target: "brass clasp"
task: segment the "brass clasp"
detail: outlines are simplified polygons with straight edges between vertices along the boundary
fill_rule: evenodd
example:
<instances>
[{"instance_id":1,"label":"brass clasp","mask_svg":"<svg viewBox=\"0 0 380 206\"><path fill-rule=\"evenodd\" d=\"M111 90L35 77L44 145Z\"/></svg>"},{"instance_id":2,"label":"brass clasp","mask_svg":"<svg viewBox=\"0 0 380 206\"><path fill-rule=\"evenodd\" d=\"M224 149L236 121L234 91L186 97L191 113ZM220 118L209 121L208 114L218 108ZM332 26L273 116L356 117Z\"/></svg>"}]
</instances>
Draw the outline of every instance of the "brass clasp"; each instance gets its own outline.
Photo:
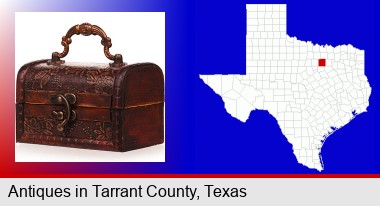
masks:
<instances>
[{"instance_id":1,"label":"brass clasp","mask_svg":"<svg viewBox=\"0 0 380 206\"><path fill-rule=\"evenodd\" d=\"M70 121L68 120L75 120L76 116L76 113L73 109L72 111L70 105L71 105L75 104L76 100L76 96L74 94L68 93L63 95L61 94L59 94L51 97L51 102L54 104L63 104L66 108L66 110L60 110L62 111L56 110L52 111L52 114L55 119L60 120L64 120L56 126L58 131L62 131L64 130L64 126Z\"/></svg>"}]
</instances>

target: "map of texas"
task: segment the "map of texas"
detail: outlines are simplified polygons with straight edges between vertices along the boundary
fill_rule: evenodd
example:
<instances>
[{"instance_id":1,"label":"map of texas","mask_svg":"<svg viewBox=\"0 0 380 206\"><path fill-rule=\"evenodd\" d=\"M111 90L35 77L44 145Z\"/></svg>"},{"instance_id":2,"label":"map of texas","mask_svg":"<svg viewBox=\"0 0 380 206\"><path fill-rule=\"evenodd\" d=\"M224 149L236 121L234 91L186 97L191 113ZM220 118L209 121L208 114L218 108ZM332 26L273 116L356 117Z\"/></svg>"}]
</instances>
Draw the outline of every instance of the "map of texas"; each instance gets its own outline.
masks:
<instances>
[{"instance_id":1,"label":"map of texas","mask_svg":"<svg viewBox=\"0 0 380 206\"><path fill-rule=\"evenodd\" d=\"M355 116L367 111L371 89L364 70L364 50L357 49L350 45L342 45L334 47L327 45L323 46L299 40L295 37L289 37L286 32L286 5L278 5L260 4L256 5L247 5L246 67L246 75L200 75L200 77L214 92L222 97L226 110L229 114L243 122L247 120L252 110L266 110L275 117L282 132L292 146L294 154L298 162L308 167L323 171L323 164L321 153L321 149L326 138L335 131L349 123Z\"/></svg>"}]
</instances>

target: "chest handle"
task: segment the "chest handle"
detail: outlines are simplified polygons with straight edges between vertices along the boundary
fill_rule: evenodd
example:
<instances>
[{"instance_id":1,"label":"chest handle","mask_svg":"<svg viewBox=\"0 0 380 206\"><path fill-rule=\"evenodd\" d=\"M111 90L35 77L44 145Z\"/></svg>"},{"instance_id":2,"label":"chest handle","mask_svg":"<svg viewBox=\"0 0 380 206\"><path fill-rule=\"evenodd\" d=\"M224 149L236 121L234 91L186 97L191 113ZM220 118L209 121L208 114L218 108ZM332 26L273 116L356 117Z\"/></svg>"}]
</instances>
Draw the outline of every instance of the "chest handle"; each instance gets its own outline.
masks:
<instances>
[{"instance_id":1,"label":"chest handle","mask_svg":"<svg viewBox=\"0 0 380 206\"><path fill-rule=\"evenodd\" d=\"M110 66L115 67L120 67L125 65L121 54L117 54L113 55L109 52L109 48L112 46L111 39L112 38L107 37L106 33L98 26L96 25L92 25L88 23L84 23L73 26L69 29L65 36L62 37L61 45L65 47L64 48L63 52L59 53L60 52L53 52L52 55L52 59L47 62L49 65L53 65L65 63L63 62L65 61L60 59L63 58L68 54L69 50L69 45L70 45L72 41L71 37L75 34L78 35L80 34L84 36L94 35L98 35L102 38L101 43L104 47L104 53L107 58L114 61L113 63L110 63Z\"/></svg>"}]
</instances>

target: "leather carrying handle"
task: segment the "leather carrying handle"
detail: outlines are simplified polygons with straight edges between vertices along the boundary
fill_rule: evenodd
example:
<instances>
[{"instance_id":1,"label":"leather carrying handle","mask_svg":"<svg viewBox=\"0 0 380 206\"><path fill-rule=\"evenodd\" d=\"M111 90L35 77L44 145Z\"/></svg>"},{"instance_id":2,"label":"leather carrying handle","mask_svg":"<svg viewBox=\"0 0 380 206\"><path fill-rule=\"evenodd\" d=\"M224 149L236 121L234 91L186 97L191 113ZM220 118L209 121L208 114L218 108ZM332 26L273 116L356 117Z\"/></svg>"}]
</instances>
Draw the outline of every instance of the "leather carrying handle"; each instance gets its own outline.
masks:
<instances>
[{"instance_id":1,"label":"leather carrying handle","mask_svg":"<svg viewBox=\"0 0 380 206\"><path fill-rule=\"evenodd\" d=\"M74 26L69 29L65 36L62 37L61 45L65 47L64 48L63 52L59 53L57 52L53 52L52 55L52 59L48 61L48 64L60 64L64 63L64 61L60 59L64 57L68 54L69 50L69 45L70 45L72 41L71 37L75 34L78 35L80 34L84 36L94 35L98 35L102 38L101 43L104 47L104 53L106 57L110 60L113 60L114 62L109 64L113 67L118 67L126 65L123 61L122 56L121 54L117 54L113 55L109 52L109 48L112 46L111 39L112 38L107 37L106 33L98 26L96 25L92 25L88 23L83 23Z\"/></svg>"}]
</instances>

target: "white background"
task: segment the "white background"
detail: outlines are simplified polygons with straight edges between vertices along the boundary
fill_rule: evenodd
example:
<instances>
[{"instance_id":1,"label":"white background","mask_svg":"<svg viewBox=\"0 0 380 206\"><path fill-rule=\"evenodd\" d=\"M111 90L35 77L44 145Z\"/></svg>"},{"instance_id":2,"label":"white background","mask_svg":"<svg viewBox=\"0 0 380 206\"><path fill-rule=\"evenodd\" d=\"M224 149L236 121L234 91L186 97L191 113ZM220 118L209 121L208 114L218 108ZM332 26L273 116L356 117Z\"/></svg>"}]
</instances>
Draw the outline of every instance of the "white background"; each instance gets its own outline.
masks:
<instances>
[{"instance_id":1,"label":"white background","mask_svg":"<svg viewBox=\"0 0 380 206\"><path fill-rule=\"evenodd\" d=\"M16 12L15 17L15 77L23 64L40 59L50 59L52 51L63 52L63 47L61 44L61 39L72 26L86 22L101 27L112 40L111 54L122 53L124 62L131 64L145 62L152 62L160 66L165 75L165 12ZM16 162L161 162L165 161L165 146L164 144L125 153L88 150L18 143L16 145ZM67 62L83 62L106 63L112 62L105 57L99 36L92 36L73 35L68 55L63 59Z\"/></svg>"}]
</instances>

